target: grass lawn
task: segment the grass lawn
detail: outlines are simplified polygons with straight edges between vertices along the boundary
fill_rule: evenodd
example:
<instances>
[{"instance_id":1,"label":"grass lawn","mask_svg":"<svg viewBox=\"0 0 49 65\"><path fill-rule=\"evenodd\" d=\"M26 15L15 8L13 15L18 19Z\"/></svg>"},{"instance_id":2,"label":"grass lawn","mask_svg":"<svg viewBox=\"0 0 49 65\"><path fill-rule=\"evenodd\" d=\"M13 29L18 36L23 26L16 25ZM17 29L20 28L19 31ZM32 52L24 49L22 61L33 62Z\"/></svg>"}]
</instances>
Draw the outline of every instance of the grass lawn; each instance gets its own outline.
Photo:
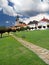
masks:
<instances>
[{"instance_id":1,"label":"grass lawn","mask_svg":"<svg viewBox=\"0 0 49 65\"><path fill-rule=\"evenodd\" d=\"M20 43L13 38L9 36L10 37L6 36L3 36L3 38L0 38L0 65L48 65L44 63L46 62L44 62L34 53L28 49L26 48L22 45L20 44L22 43ZM27 32L26 31L26 33L27 33ZM28 33L29 33L29 32L28 31Z\"/></svg>"},{"instance_id":2,"label":"grass lawn","mask_svg":"<svg viewBox=\"0 0 49 65\"><path fill-rule=\"evenodd\" d=\"M24 39L28 41L33 43L34 44L35 44L44 48L49 49L49 30L37 30L35 31L28 31L18 32L17 31L15 35L20 37L24 37Z\"/></svg>"}]
</instances>

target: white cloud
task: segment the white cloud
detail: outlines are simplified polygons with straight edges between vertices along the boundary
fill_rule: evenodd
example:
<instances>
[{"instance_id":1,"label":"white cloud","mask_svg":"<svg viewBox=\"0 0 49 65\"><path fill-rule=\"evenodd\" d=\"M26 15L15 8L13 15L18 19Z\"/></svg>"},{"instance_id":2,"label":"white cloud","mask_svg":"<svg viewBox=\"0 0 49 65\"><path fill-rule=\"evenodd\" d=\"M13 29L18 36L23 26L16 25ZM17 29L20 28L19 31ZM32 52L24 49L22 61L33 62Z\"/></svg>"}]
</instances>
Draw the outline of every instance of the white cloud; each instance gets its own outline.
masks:
<instances>
[{"instance_id":1,"label":"white cloud","mask_svg":"<svg viewBox=\"0 0 49 65\"><path fill-rule=\"evenodd\" d=\"M13 4L14 2L14 6L19 10L21 11L24 10L22 11L31 10L33 2L32 0L10 0Z\"/></svg>"},{"instance_id":2,"label":"white cloud","mask_svg":"<svg viewBox=\"0 0 49 65\"><path fill-rule=\"evenodd\" d=\"M49 5L48 0L43 0L43 2L40 1L42 0L0 0L0 12L3 8L3 13L8 15L11 16L16 16L18 11L18 13L26 12L31 11L32 11L33 14L33 11L41 13L41 12L45 12L49 11ZM11 6L8 5L9 1L15 5ZM21 14L20 13L20 15L21 15Z\"/></svg>"},{"instance_id":3,"label":"white cloud","mask_svg":"<svg viewBox=\"0 0 49 65\"><path fill-rule=\"evenodd\" d=\"M11 16L16 16L17 15L11 6L5 6L7 7L3 7L3 12L8 15Z\"/></svg>"},{"instance_id":4,"label":"white cloud","mask_svg":"<svg viewBox=\"0 0 49 65\"><path fill-rule=\"evenodd\" d=\"M17 14L13 8L13 7L8 5L8 0L0 0L0 11L3 10L3 13L8 15L11 16L17 16Z\"/></svg>"},{"instance_id":5,"label":"white cloud","mask_svg":"<svg viewBox=\"0 0 49 65\"><path fill-rule=\"evenodd\" d=\"M33 11L35 10L40 11L38 10L42 11L46 11L49 10L49 5L47 1L46 0L42 0L44 1L42 3L41 0L8 0L11 1L13 4L14 2L14 7L16 10L17 11L28 11L32 10Z\"/></svg>"},{"instance_id":6,"label":"white cloud","mask_svg":"<svg viewBox=\"0 0 49 65\"><path fill-rule=\"evenodd\" d=\"M8 5L8 1L6 0L0 0L0 5L1 7L6 6Z\"/></svg>"},{"instance_id":7,"label":"white cloud","mask_svg":"<svg viewBox=\"0 0 49 65\"><path fill-rule=\"evenodd\" d=\"M30 16L30 20L35 20L39 21L44 17L49 19L49 15L45 13L46 14L38 14L37 16L31 17Z\"/></svg>"},{"instance_id":8,"label":"white cloud","mask_svg":"<svg viewBox=\"0 0 49 65\"><path fill-rule=\"evenodd\" d=\"M43 0L43 2L40 1L42 0L8 0L13 3L14 3L13 9L14 7L15 12L19 12L19 13L23 12L27 12L30 11L28 12L32 11L33 14L33 11L36 12L42 13L40 12L44 13L48 11L49 11L49 5L48 0ZM26 15L27 15L27 14L26 13Z\"/></svg>"},{"instance_id":9,"label":"white cloud","mask_svg":"<svg viewBox=\"0 0 49 65\"><path fill-rule=\"evenodd\" d=\"M29 21L31 21L35 20L40 21L42 18L43 20L43 16L44 17L48 19L49 19L49 15L45 13L46 14L39 14L36 16L31 17L26 19L27 20L24 20L25 23L29 23Z\"/></svg>"},{"instance_id":10,"label":"white cloud","mask_svg":"<svg viewBox=\"0 0 49 65\"><path fill-rule=\"evenodd\" d=\"M38 5L37 10L40 12L45 12L49 10L49 4L46 2L40 2Z\"/></svg>"},{"instance_id":11,"label":"white cloud","mask_svg":"<svg viewBox=\"0 0 49 65\"><path fill-rule=\"evenodd\" d=\"M15 4L16 5L22 6L21 5L21 0L8 0L11 2Z\"/></svg>"},{"instance_id":12,"label":"white cloud","mask_svg":"<svg viewBox=\"0 0 49 65\"><path fill-rule=\"evenodd\" d=\"M2 10L1 6L0 8L0 12Z\"/></svg>"}]
</instances>

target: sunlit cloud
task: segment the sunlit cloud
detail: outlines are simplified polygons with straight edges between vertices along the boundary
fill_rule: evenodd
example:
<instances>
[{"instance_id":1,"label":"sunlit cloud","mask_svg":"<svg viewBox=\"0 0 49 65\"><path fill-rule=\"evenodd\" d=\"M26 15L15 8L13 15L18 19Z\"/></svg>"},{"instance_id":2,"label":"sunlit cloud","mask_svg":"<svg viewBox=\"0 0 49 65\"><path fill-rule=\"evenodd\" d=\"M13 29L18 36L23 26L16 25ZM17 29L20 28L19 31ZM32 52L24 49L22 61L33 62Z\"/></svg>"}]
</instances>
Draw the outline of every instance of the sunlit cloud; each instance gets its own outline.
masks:
<instances>
[{"instance_id":1,"label":"sunlit cloud","mask_svg":"<svg viewBox=\"0 0 49 65\"><path fill-rule=\"evenodd\" d=\"M38 4L38 8L36 8L40 11L38 12L44 12L49 11L49 4L45 2L41 2Z\"/></svg>"},{"instance_id":2,"label":"sunlit cloud","mask_svg":"<svg viewBox=\"0 0 49 65\"><path fill-rule=\"evenodd\" d=\"M29 22L34 20L39 21L44 18L42 17L46 17L45 18L49 19L49 15L45 13L46 14L39 14L35 16L29 17L31 18L26 18L24 21L27 25Z\"/></svg>"},{"instance_id":3,"label":"sunlit cloud","mask_svg":"<svg viewBox=\"0 0 49 65\"><path fill-rule=\"evenodd\" d=\"M7 25L9 22L10 21L6 21Z\"/></svg>"},{"instance_id":4,"label":"sunlit cloud","mask_svg":"<svg viewBox=\"0 0 49 65\"><path fill-rule=\"evenodd\" d=\"M0 11L3 10L3 13L9 15L9 16L17 16L18 13L19 15L27 15L27 16L32 16L30 15L32 13L32 15L36 13L37 14L36 12L41 13L43 12L43 13L46 13L49 12L49 3L48 3L48 0L43 0L42 2L41 0L0 0ZM13 3L13 6L11 6L9 5L9 2ZM30 12L28 13L28 12ZM30 14L29 13L30 13Z\"/></svg>"}]
</instances>

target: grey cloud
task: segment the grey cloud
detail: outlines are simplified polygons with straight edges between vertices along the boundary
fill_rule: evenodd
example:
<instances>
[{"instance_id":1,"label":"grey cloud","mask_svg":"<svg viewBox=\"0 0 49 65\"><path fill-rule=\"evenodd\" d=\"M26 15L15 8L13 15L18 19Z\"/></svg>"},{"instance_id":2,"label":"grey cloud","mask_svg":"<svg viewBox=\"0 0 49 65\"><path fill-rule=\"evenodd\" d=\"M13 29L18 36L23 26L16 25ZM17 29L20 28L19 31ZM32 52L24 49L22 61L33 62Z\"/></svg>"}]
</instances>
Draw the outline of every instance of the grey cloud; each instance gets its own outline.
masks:
<instances>
[{"instance_id":1,"label":"grey cloud","mask_svg":"<svg viewBox=\"0 0 49 65\"><path fill-rule=\"evenodd\" d=\"M16 16L17 14L27 16L34 16L40 13L48 13L49 11L49 5L47 1L45 0L43 0L43 2L40 0L0 0L0 12L3 8L3 13L8 15L11 16ZM9 6L8 3L9 1L14 4L13 6Z\"/></svg>"}]
</instances>

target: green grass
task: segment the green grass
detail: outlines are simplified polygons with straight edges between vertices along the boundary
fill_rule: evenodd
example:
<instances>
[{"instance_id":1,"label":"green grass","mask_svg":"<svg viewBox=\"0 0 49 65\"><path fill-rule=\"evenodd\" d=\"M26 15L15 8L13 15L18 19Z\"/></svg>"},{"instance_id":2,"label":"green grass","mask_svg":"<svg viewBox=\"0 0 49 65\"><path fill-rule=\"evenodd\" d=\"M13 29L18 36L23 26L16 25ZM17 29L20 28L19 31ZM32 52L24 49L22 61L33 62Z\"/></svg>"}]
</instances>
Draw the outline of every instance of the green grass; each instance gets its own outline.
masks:
<instances>
[{"instance_id":1,"label":"green grass","mask_svg":"<svg viewBox=\"0 0 49 65\"><path fill-rule=\"evenodd\" d=\"M3 36L3 38L0 38L0 65L48 65L40 59L37 55L28 49L26 48L22 45L20 44L22 43L20 43L13 38L9 36L10 37L6 36Z\"/></svg>"},{"instance_id":2,"label":"green grass","mask_svg":"<svg viewBox=\"0 0 49 65\"><path fill-rule=\"evenodd\" d=\"M49 49L49 30L37 30L35 31L28 31L18 32L17 31L15 35L20 37L24 37L24 39L30 42L31 42L36 45L40 46L44 48Z\"/></svg>"}]
</instances>

